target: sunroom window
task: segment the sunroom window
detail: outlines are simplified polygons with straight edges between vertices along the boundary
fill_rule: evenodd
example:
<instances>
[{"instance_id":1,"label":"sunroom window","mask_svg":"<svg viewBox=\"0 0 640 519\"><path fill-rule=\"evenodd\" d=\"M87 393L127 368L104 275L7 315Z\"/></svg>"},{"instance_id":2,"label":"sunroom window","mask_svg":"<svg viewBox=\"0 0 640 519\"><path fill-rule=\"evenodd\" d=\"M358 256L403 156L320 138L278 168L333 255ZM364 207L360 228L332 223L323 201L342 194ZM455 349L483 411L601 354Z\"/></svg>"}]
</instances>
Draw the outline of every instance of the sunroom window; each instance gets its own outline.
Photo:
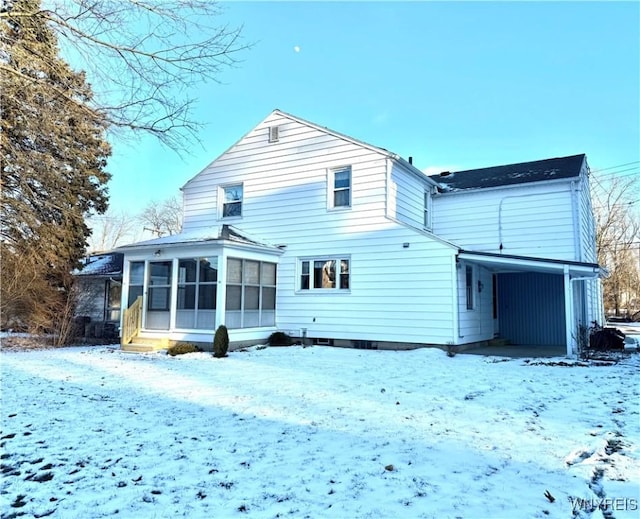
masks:
<instances>
[{"instance_id":1,"label":"sunroom window","mask_svg":"<svg viewBox=\"0 0 640 519\"><path fill-rule=\"evenodd\" d=\"M243 328L273 326L275 322L276 284L276 264L245 259L229 258L227 264L226 304L225 323L228 328Z\"/></svg>"},{"instance_id":2,"label":"sunroom window","mask_svg":"<svg viewBox=\"0 0 640 519\"><path fill-rule=\"evenodd\" d=\"M223 197L222 218L242 217L243 190L243 184L238 184L236 185L222 187Z\"/></svg>"},{"instance_id":3,"label":"sunroom window","mask_svg":"<svg viewBox=\"0 0 640 519\"><path fill-rule=\"evenodd\" d=\"M300 290L348 290L350 287L350 259L345 257L341 258L304 259L300 263Z\"/></svg>"},{"instance_id":4,"label":"sunroom window","mask_svg":"<svg viewBox=\"0 0 640 519\"><path fill-rule=\"evenodd\" d=\"M217 257L205 258L183 259L179 260L178 269L177 303L176 328L203 329L215 329L215 318L217 287Z\"/></svg>"}]
</instances>

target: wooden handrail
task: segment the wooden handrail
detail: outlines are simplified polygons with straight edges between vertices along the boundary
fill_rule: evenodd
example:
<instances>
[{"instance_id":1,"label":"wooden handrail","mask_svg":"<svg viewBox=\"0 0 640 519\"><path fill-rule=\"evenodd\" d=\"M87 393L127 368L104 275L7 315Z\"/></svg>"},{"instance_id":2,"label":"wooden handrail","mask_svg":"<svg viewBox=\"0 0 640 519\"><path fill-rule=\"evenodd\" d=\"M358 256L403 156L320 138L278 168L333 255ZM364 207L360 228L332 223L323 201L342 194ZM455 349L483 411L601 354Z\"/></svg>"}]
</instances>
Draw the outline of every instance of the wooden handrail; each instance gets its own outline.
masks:
<instances>
[{"instance_id":1,"label":"wooden handrail","mask_svg":"<svg viewBox=\"0 0 640 519\"><path fill-rule=\"evenodd\" d=\"M138 296L134 303L128 308L124 310L123 319L123 324L121 345L129 344L135 336L137 336L140 331L142 322L142 296Z\"/></svg>"}]
</instances>

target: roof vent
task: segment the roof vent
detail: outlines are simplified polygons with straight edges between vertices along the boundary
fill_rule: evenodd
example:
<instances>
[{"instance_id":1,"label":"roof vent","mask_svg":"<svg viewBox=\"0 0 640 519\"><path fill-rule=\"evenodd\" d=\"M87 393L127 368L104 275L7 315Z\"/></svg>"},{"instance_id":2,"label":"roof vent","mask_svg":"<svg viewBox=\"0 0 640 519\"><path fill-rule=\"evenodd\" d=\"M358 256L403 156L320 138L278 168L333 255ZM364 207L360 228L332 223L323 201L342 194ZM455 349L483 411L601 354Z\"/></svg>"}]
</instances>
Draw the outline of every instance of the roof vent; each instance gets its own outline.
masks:
<instances>
[{"instance_id":1,"label":"roof vent","mask_svg":"<svg viewBox=\"0 0 640 519\"><path fill-rule=\"evenodd\" d=\"M270 127L269 128L269 143L278 142L279 138L279 127L277 126L272 126Z\"/></svg>"},{"instance_id":2,"label":"roof vent","mask_svg":"<svg viewBox=\"0 0 640 519\"><path fill-rule=\"evenodd\" d=\"M413 157L411 156L409 156L408 161L410 165L413 165Z\"/></svg>"},{"instance_id":3,"label":"roof vent","mask_svg":"<svg viewBox=\"0 0 640 519\"><path fill-rule=\"evenodd\" d=\"M451 172L449 171L445 171L440 173L440 177L446 177L451 175Z\"/></svg>"}]
</instances>

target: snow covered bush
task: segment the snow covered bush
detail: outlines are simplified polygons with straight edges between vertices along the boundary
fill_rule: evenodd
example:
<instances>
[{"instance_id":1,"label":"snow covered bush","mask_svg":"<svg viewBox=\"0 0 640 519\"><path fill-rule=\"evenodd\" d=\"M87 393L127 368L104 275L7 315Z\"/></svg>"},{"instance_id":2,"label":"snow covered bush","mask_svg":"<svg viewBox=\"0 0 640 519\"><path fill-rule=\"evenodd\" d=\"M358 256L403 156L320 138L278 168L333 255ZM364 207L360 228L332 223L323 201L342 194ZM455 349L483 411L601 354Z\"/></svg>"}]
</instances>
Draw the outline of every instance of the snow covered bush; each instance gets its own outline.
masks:
<instances>
[{"instance_id":1,"label":"snow covered bush","mask_svg":"<svg viewBox=\"0 0 640 519\"><path fill-rule=\"evenodd\" d=\"M214 357L219 358L226 357L229 345L229 338L227 329L225 325L220 325L217 329L214 336L213 345L213 353Z\"/></svg>"}]
</instances>

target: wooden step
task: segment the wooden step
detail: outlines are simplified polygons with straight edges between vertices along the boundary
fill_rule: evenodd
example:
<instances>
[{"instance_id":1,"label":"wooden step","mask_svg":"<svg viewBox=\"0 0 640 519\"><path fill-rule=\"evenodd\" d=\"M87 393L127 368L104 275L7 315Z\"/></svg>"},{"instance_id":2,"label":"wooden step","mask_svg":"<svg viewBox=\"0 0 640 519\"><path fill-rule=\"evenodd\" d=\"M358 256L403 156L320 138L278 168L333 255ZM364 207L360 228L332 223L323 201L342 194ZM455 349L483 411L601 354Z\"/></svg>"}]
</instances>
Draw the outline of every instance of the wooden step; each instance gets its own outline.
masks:
<instances>
[{"instance_id":1,"label":"wooden step","mask_svg":"<svg viewBox=\"0 0 640 519\"><path fill-rule=\"evenodd\" d=\"M129 343L130 344L121 345L121 350L124 352L141 353L158 351L162 350L166 350L168 346L168 342L166 339L152 340L146 339L148 340L142 341L136 338L135 342Z\"/></svg>"}]
</instances>

